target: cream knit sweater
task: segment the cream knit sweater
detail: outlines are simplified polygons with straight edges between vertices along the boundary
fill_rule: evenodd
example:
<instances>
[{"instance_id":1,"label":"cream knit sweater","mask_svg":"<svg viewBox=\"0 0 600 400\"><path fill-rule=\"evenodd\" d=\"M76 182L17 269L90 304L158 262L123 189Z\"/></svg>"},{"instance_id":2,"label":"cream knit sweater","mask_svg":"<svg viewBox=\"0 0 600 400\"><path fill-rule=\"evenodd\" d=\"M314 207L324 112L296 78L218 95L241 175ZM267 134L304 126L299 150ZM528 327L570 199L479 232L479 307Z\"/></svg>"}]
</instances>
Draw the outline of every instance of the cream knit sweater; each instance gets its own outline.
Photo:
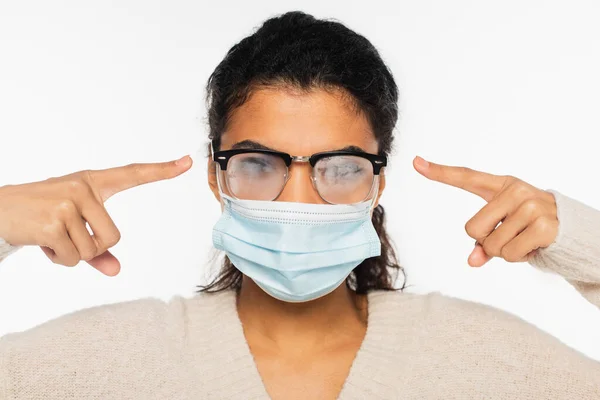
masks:
<instances>
[{"instance_id":1,"label":"cream knit sweater","mask_svg":"<svg viewBox=\"0 0 600 400\"><path fill-rule=\"evenodd\" d=\"M198 294L191 298L174 297L167 302L151 298L93 307L65 315L23 332L11 333L0 338L0 399L269 399L246 342L236 310L234 293L229 291L216 294ZM490 306L445 296L437 292L426 294L371 292L369 296L367 333L340 394L339 399L600 399L600 364L518 317ZM539 252L532 265L564 276L593 304L600 307L600 211L551 190L558 201L559 232L556 242ZM16 250L6 246L1 252Z\"/></svg>"}]
</instances>

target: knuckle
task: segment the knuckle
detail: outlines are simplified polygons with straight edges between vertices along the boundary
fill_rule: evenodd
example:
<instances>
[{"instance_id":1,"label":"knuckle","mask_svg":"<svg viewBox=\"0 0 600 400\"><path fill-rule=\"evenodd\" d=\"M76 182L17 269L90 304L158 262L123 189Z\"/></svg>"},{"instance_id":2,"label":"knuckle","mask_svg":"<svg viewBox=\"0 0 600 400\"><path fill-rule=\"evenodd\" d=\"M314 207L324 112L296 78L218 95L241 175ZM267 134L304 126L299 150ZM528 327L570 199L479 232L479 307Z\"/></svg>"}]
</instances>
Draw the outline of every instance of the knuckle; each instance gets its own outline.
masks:
<instances>
[{"instance_id":1,"label":"knuckle","mask_svg":"<svg viewBox=\"0 0 600 400\"><path fill-rule=\"evenodd\" d=\"M552 227L552 223L551 223L550 219L549 219L545 217L538 217L533 223L534 229L538 232L545 232L549 231Z\"/></svg>"},{"instance_id":2,"label":"knuckle","mask_svg":"<svg viewBox=\"0 0 600 400\"><path fill-rule=\"evenodd\" d=\"M72 179L67 180L65 183L66 188L65 189L68 194L76 198L81 196L87 193L88 187L86 183L76 174Z\"/></svg>"},{"instance_id":3,"label":"knuckle","mask_svg":"<svg viewBox=\"0 0 600 400\"><path fill-rule=\"evenodd\" d=\"M501 249L499 245L492 240L487 239L482 245L483 249L484 249L485 253L491 256L495 256L496 257L501 255Z\"/></svg>"},{"instance_id":4,"label":"knuckle","mask_svg":"<svg viewBox=\"0 0 600 400\"><path fill-rule=\"evenodd\" d=\"M77 208L71 200L66 199L58 202L55 208L56 215L59 219L63 219L71 218L73 214L78 213Z\"/></svg>"},{"instance_id":5,"label":"knuckle","mask_svg":"<svg viewBox=\"0 0 600 400\"><path fill-rule=\"evenodd\" d=\"M50 260L55 264L69 267L73 267L78 264L79 260L78 258L70 258L72 257L67 258L55 256Z\"/></svg>"},{"instance_id":6,"label":"knuckle","mask_svg":"<svg viewBox=\"0 0 600 400\"><path fill-rule=\"evenodd\" d=\"M94 182L94 177L92 171L93 170L87 169L85 170L80 171L80 176L83 181L88 185Z\"/></svg>"},{"instance_id":7,"label":"knuckle","mask_svg":"<svg viewBox=\"0 0 600 400\"><path fill-rule=\"evenodd\" d=\"M521 180L512 175L504 175L505 181L507 185L511 185Z\"/></svg>"},{"instance_id":8,"label":"knuckle","mask_svg":"<svg viewBox=\"0 0 600 400\"><path fill-rule=\"evenodd\" d=\"M79 262L79 260L73 259L68 259L70 260L66 260L62 265L69 267L75 267Z\"/></svg>"},{"instance_id":9,"label":"knuckle","mask_svg":"<svg viewBox=\"0 0 600 400\"><path fill-rule=\"evenodd\" d=\"M64 227L62 222L55 220L43 226L41 230L43 235L48 238L53 242L60 239L64 234Z\"/></svg>"},{"instance_id":10,"label":"knuckle","mask_svg":"<svg viewBox=\"0 0 600 400\"><path fill-rule=\"evenodd\" d=\"M85 253L85 252L80 255L81 259L81 260L86 261L92 260L95 256L91 253Z\"/></svg>"},{"instance_id":11,"label":"knuckle","mask_svg":"<svg viewBox=\"0 0 600 400\"><path fill-rule=\"evenodd\" d=\"M480 231L477 226L476 222L471 219L472 220L467 221L464 228L467 234L471 237L476 239L480 237L479 236Z\"/></svg>"},{"instance_id":12,"label":"knuckle","mask_svg":"<svg viewBox=\"0 0 600 400\"><path fill-rule=\"evenodd\" d=\"M97 202L102 203L102 200L97 192L96 187L95 179L93 170L87 169L89 170L84 170L80 172L82 180L85 186L86 194L94 198Z\"/></svg>"},{"instance_id":13,"label":"knuckle","mask_svg":"<svg viewBox=\"0 0 600 400\"><path fill-rule=\"evenodd\" d=\"M501 177L503 178L503 182L501 191L504 191L510 189L514 183L515 183L520 180L516 177L512 175L502 175Z\"/></svg>"},{"instance_id":14,"label":"knuckle","mask_svg":"<svg viewBox=\"0 0 600 400\"><path fill-rule=\"evenodd\" d=\"M51 260L54 264L61 265L65 265L65 260L64 262L61 258L57 257L52 258Z\"/></svg>"},{"instance_id":15,"label":"knuckle","mask_svg":"<svg viewBox=\"0 0 600 400\"><path fill-rule=\"evenodd\" d=\"M520 208L522 213L529 217L536 215L540 213L542 209L542 205L540 203L537 199L527 199L521 204Z\"/></svg>"},{"instance_id":16,"label":"knuckle","mask_svg":"<svg viewBox=\"0 0 600 400\"><path fill-rule=\"evenodd\" d=\"M110 247L114 246L120 241L121 237L121 235L119 231L117 229L113 234L108 237L107 242L108 246Z\"/></svg>"},{"instance_id":17,"label":"knuckle","mask_svg":"<svg viewBox=\"0 0 600 400\"><path fill-rule=\"evenodd\" d=\"M553 205L556 205L556 200L554 194L546 190L542 190L540 191L541 193L542 199L549 203Z\"/></svg>"},{"instance_id":18,"label":"knuckle","mask_svg":"<svg viewBox=\"0 0 600 400\"><path fill-rule=\"evenodd\" d=\"M85 249L81 251L80 256L82 260L87 261L91 260L91 259L95 258L97 250L96 248L88 247L90 248L85 248Z\"/></svg>"},{"instance_id":19,"label":"knuckle","mask_svg":"<svg viewBox=\"0 0 600 400\"><path fill-rule=\"evenodd\" d=\"M114 246L119 242L121 238L121 233L117 230L114 231L116 232L111 232L111 234L105 236L101 241L101 246L103 251L109 248Z\"/></svg>"},{"instance_id":20,"label":"knuckle","mask_svg":"<svg viewBox=\"0 0 600 400\"><path fill-rule=\"evenodd\" d=\"M519 258L518 257L508 246L506 246L502 249L501 254L502 258L509 262L514 262L518 261Z\"/></svg>"},{"instance_id":21,"label":"knuckle","mask_svg":"<svg viewBox=\"0 0 600 400\"><path fill-rule=\"evenodd\" d=\"M515 195L521 198L525 198L530 196L533 192L532 187L523 181L519 179L516 179L511 185L512 190Z\"/></svg>"}]
</instances>

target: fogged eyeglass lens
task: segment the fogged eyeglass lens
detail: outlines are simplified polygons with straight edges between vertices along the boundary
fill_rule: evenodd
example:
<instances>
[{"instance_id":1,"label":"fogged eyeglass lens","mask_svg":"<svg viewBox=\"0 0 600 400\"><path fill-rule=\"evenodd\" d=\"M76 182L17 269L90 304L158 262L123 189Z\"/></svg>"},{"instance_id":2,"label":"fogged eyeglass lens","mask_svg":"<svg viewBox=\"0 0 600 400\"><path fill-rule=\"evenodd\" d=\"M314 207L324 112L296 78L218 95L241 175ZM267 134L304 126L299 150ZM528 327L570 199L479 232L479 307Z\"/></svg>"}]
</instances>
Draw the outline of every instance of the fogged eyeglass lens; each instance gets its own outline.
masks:
<instances>
[{"instance_id":1,"label":"fogged eyeglass lens","mask_svg":"<svg viewBox=\"0 0 600 400\"><path fill-rule=\"evenodd\" d=\"M273 200L281 191L285 183L287 170L285 163L280 157L261 153L244 153L233 156L229 160L226 172L227 185L231 193L237 198L251 200Z\"/></svg>"},{"instance_id":2,"label":"fogged eyeglass lens","mask_svg":"<svg viewBox=\"0 0 600 400\"><path fill-rule=\"evenodd\" d=\"M370 193L374 178L372 163L369 160L362 157L347 155L340 155L322 158L315 165L313 172L316 187L322 198L329 202L337 204L346 204L359 202L365 200Z\"/></svg>"}]
</instances>

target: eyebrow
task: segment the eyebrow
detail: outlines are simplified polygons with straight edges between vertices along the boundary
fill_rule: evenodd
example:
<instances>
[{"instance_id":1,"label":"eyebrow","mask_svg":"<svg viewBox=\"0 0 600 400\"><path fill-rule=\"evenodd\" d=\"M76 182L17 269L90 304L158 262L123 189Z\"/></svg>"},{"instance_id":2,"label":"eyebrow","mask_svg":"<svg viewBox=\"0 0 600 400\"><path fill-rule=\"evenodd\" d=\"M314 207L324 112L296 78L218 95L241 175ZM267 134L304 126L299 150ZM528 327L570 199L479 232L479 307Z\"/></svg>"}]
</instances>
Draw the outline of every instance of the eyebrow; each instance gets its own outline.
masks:
<instances>
[{"instance_id":1,"label":"eyebrow","mask_svg":"<svg viewBox=\"0 0 600 400\"><path fill-rule=\"evenodd\" d=\"M264 150L275 151L279 152L279 150L274 149L252 140L244 140L234 144L230 149L245 149ZM358 146L351 145L342 148L330 150L331 151L351 151L358 152L367 153L365 150Z\"/></svg>"}]
</instances>

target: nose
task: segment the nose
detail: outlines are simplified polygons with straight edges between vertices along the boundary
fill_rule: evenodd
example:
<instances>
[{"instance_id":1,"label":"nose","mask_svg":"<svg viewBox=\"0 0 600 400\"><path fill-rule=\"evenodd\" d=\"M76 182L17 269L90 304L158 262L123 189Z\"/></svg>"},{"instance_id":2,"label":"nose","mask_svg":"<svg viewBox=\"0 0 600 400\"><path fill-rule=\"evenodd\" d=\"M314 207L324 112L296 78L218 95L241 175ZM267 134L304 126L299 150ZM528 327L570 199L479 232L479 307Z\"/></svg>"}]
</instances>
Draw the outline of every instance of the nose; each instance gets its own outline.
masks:
<instances>
[{"instance_id":1,"label":"nose","mask_svg":"<svg viewBox=\"0 0 600 400\"><path fill-rule=\"evenodd\" d=\"M276 200L281 201L307 203L326 203L320 196L312 184L311 173L311 165L307 162L293 162L288 171L289 178L282 192Z\"/></svg>"}]
</instances>

